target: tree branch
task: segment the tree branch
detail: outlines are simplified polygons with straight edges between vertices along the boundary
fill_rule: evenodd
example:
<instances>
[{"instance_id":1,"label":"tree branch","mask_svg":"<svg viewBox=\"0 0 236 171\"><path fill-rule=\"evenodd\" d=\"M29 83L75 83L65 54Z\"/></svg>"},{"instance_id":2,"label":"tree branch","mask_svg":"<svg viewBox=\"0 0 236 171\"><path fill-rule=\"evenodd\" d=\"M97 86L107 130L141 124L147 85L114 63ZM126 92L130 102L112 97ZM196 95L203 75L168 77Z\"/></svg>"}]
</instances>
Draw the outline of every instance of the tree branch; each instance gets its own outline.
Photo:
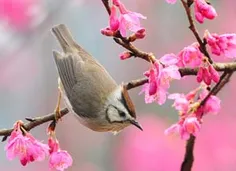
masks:
<instances>
[{"instance_id":1,"label":"tree branch","mask_svg":"<svg viewBox=\"0 0 236 171\"><path fill-rule=\"evenodd\" d=\"M215 93L218 93L221 88L229 81L229 77L231 76L233 71L236 71L236 62L231 62L229 63L217 63L213 65L216 69L218 71L224 71L227 73L227 77L223 79L225 81L224 82L218 85L217 88L218 89L214 88L212 90L216 89L211 95ZM24 123L24 128L28 131L42 124L55 120L55 113L52 113L44 116L33 118L26 118L29 122L25 124ZM138 87L148 82L148 79L146 78L142 78L140 79L129 81L129 82L124 84L128 90ZM179 70L181 74L182 78L183 76L192 75L196 75L198 70L198 68L190 69L192 68L180 68ZM1 130L0 131L0 136L4 136L3 139L4 142L11 133L13 129L3 129ZM65 108L60 111L62 117L69 113L69 109Z\"/></svg>"},{"instance_id":2,"label":"tree branch","mask_svg":"<svg viewBox=\"0 0 236 171\"><path fill-rule=\"evenodd\" d=\"M210 56L206 48L206 45L204 41L202 41L201 37L200 37L197 29L194 23L194 21L191 14L191 10L190 6L192 5L193 1L191 0L187 0L187 3L185 0L181 0L182 3L184 8L190 25L189 24L189 29L191 30L198 42L199 43L201 52L206 56L211 64L213 63L213 61Z\"/></svg>"},{"instance_id":3,"label":"tree branch","mask_svg":"<svg viewBox=\"0 0 236 171\"><path fill-rule=\"evenodd\" d=\"M123 37L122 36L119 31L117 31L113 38L116 43L122 46L131 52L132 52L133 56L138 57L145 60L149 62L155 62L155 58L152 53L148 53L140 50L131 43L129 38ZM108 0L102 0L103 4L107 11L110 16L111 11L110 9L109 2Z\"/></svg>"},{"instance_id":4,"label":"tree branch","mask_svg":"<svg viewBox=\"0 0 236 171\"><path fill-rule=\"evenodd\" d=\"M41 117L37 117L30 120L33 120L23 125L24 129L27 131L29 131L34 128L44 123L55 120L55 113L52 113ZM9 135L10 135L13 130L14 129L1 129L0 132L0 136L4 136L2 140L3 141L5 141ZM69 110L66 108L65 108L60 111L61 113L61 117L62 117L69 113Z\"/></svg>"},{"instance_id":5,"label":"tree branch","mask_svg":"<svg viewBox=\"0 0 236 171\"><path fill-rule=\"evenodd\" d=\"M191 135L189 140L188 140L186 145L185 156L183 161L181 165L181 171L191 171L192 166L194 161L194 155L193 155L195 140L195 136ZM226 70L221 76L220 80L211 90L206 97L202 100L200 104L201 106L205 105L205 104L210 96L212 95L216 95L229 81L229 80L233 73L233 71L227 72Z\"/></svg>"}]
</instances>

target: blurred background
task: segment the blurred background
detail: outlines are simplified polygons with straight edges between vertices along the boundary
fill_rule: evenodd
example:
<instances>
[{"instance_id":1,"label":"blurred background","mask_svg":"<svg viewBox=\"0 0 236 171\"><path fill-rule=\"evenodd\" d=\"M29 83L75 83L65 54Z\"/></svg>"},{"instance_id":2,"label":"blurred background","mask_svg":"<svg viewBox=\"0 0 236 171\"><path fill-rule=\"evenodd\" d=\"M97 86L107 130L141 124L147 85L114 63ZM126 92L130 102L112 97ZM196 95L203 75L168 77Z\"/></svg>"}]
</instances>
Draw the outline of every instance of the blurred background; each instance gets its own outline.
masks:
<instances>
[{"instance_id":1,"label":"blurred background","mask_svg":"<svg viewBox=\"0 0 236 171\"><path fill-rule=\"evenodd\" d=\"M143 72L148 69L149 63L139 59L131 59L124 61L119 61L119 55L124 49L115 44L112 39L101 35L100 30L108 25L108 16L100 0L0 0L0 112L1 116L0 123L0 128L10 128L16 120L43 115L53 112L57 101L57 74L52 55L52 49L59 49L57 42L50 32L50 28L55 24L64 23L70 28L76 40L102 63L118 83L142 77ZM172 102L168 102L162 106L155 104L145 105L143 95L138 95L140 88L130 91L131 96L135 103L139 121L145 130L142 132L130 126L116 136L106 133L95 133L80 125L78 121L74 119L73 115L67 115L57 126L57 136L61 144L61 148L69 151L74 161L73 166L67 170L72 171L178 171L184 155L185 142L176 136L165 136L163 132L173 123L177 121L178 115L171 106ZM234 105L236 79L234 76L232 80L219 94L222 101L222 109L218 116L208 116L204 118L204 123L196 141L194 171L236 171L236 118ZM184 47L195 41L194 37L188 29L188 23L183 9L180 2L174 5L169 5L163 0L122 0L130 10L139 12L149 18L141 23L147 30L147 37L143 40L134 43L143 50L152 52L160 57L166 53L177 53ZM236 29L236 0L211 0L219 15L214 21L206 20L203 25L196 24L202 36L206 27L211 33L234 33ZM4 147L6 142L0 144L0 164L1 170L16 171L36 171L49 170L47 161L30 164L26 167L21 166L18 160L8 161L5 155ZM190 77L182 81L173 83L170 92L179 92L186 93L197 85L194 78ZM47 141L46 129L47 123L31 131L36 138ZM217 61L221 61L224 57L213 57Z\"/></svg>"}]
</instances>

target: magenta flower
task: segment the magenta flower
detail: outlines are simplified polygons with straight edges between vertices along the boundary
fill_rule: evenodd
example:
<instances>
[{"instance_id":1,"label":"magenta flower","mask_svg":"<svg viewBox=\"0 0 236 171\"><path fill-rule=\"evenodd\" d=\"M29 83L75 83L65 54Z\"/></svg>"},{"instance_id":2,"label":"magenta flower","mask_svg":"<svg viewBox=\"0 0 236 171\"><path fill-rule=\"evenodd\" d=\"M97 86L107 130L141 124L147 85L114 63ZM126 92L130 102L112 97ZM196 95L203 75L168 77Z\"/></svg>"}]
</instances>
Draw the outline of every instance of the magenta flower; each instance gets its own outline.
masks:
<instances>
[{"instance_id":1,"label":"magenta flower","mask_svg":"<svg viewBox=\"0 0 236 171\"><path fill-rule=\"evenodd\" d=\"M111 13L109 17L109 27L108 27L101 29L101 33L106 36L113 36L115 34L119 27L119 19L117 15L116 8L114 5L111 8Z\"/></svg>"},{"instance_id":2,"label":"magenta flower","mask_svg":"<svg viewBox=\"0 0 236 171\"><path fill-rule=\"evenodd\" d=\"M145 102L147 103L151 103L155 101L159 104L161 105L165 103L167 91L170 86L170 81L173 79L181 79L181 76L179 72L179 68L175 65L178 61L179 60L174 60L172 59L173 55L172 54L168 54L159 59L162 63L162 64L158 61L155 62L149 71L147 71L143 74L149 79L148 83L144 84L141 93L145 92Z\"/></svg>"},{"instance_id":3,"label":"magenta flower","mask_svg":"<svg viewBox=\"0 0 236 171\"><path fill-rule=\"evenodd\" d=\"M130 58L132 56L130 52L126 51L120 54L120 59L123 60Z\"/></svg>"},{"instance_id":4,"label":"magenta flower","mask_svg":"<svg viewBox=\"0 0 236 171\"><path fill-rule=\"evenodd\" d=\"M187 113L187 112L189 108L189 103L190 105L189 101L184 94L174 93L175 94L171 94L167 97L170 99L175 100L173 106L174 108L175 106L175 109L179 111L181 114L182 115L186 113Z\"/></svg>"},{"instance_id":5,"label":"magenta flower","mask_svg":"<svg viewBox=\"0 0 236 171\"><path fill-rule=\"evenodd\" d=\"M210 85L212 81L212 79L215 83L219 82L220 78L219 74L214 68L211 64L206 64L209 66L203 67L205 66L201 67L203 66L200 67L198 72L197 75L197 80L199 83L203 81L206 83L204 84Z\"/></svg>"},{"instance_id":6,"label":"magenta flower","mask_svg":"<svg viewBox=\"0 0 236 171\"><path fill-rule=\"evenodd\" d=\"M212 34L207 30L206 29L204 37L206 40L211 49L211 52L216 55L220 56L222 54L226 56L227 57L231 58L235 58L236 56L236 34L221 34L223 35Z\"/></svg>"},{"instance_id":7,"label":"magenta flower","mask_svg":"<svg viewBox=\"0 0 236 171\"><path fill-rule=\"evenodd\" d=\"M191 134L195 136L200 130L201 125L199 121L196 117L192 116L185 118L179 121L178 123L174 124L167 129L165 130L165 134L167 135L175 133L179 134L181 138L182 139L186 140L189 139L190 135Z\"/></svg>"},{"instance_id":8,"label":"magenta flower","mask_svg":"<svg viewBox=\"0 0 236 171\"><path fill-rule=\"evenodd\" d=\"M184 48L178 55L179 61L178 66L183 67L189 66L190 67L197 67L201 65L203 59L203 55L199 49L199 47L198 43L193 43L193 44Z\"/></svg>"},{"instance_id":9,"label":"magenta flower","mask_svg":"<svg viewBox=\"0 0 236 171\"><path fill-rule=\"evenodd\" d=\"M213 6L212 6L204 0L195 0L194 6L195 16L196 20L200 23L203 23L204 22L204 18L210 19L210 20L214 19L217 15L216 11Z\"/></svg>"},{"instance_id":10,"label":"magenta flower","mask_svg":"<svg viewBox=\"0 0 236 171\"><path fill-rule=\"evenodd\" d=\"M23 135L20 128L21 127L23 123L20 121L16 122L16 123L8 141L8 142L5 147L7 157L9 160L13 160L16 156L17 157L19 158L22 165L24 166L28 163L35 161L41 161L45 159L45 158L48 154L49 147L45 144L42 143L35 139L32 135L27 132L23 133L25 134Z\"/></svg>"},{"instance_id":11,"label":"magenta flower","mask_svg":"<svg viewBox=\"0 0 236 171\"><path fill-rule=\"evenodd\" d=\"M116 7L113 5L111 8L111 13L109 17L109 25L111 30L113 31L117 31L119 27L119 20L116 14Z\"/></svg>"},{"instance_id":12,"label":"magenta flower","mask_svg":"<svg viewBox=\"0 0 236 171\"><path fill-rule=\"evenodd\" d=\"M148 83L144 84L140 93L145 93L145 102L147 103L151 103L155 101L159 104L161 105L162 104L166 101L166 91L160 84L160 76L163 68L161 64L159 62L155 62L150 70L144 73L145 76L148 77L149 81Z\"/></svg>"},{"instance_id":13,"label":"magenta flower","mask_svg":"<svg viewBox=\"0 0 236 171\"><path fill-rule=\"evenodd\" d=\"M113 0L113 4L119 8L121 14L120 19L120 23L119 28L120 32L123 37L126 37L126 31L129 30L134 33L138 32L143 29L140 24L140 19L146 19L146 17L139 13L133 12L126 9L125 5L118 0Z\"/></svg>"},{"instance_id":14,"label":"magenta flower","mask_svg":"<svg viewBox=\"0 0 236 171\"><path fill-rule=\"evenodd\" d=\"M48 141L48 144L50 148L49 165L50 169L55 169L61 171L63 171L72 165L73 161L72 157L70 155L67 151L63 150L61 150L59 146L59 142L58 141L53 139L50 137Z\"/></svg>"},{"instance_id":15,"label":"magenta flower","mask_svg":"<svg viewBox=\"0 0 236 171\"><path fill-rule=\"evenodd\" d=\"M211 95L208 99L203 107L202 112L205 114L210 113L215 114L219 113L221 107L220 103L221 105L221 101L217 96ZM209 92L207 90L203 90L200 95L200 100L202 100L206 97Z\"/></svg>"},{"instance_id":16,"label":"magenta flower","mask_svg":"<svg viewBox=\"0 0 236 171\"><path fill-rule=\"evenodd\" d=\"M145 28L143 28L139 29L136 33L135 31L135 38L138 39L142 39L146 36L146 32Z\"/></svg>"}]
</instances>

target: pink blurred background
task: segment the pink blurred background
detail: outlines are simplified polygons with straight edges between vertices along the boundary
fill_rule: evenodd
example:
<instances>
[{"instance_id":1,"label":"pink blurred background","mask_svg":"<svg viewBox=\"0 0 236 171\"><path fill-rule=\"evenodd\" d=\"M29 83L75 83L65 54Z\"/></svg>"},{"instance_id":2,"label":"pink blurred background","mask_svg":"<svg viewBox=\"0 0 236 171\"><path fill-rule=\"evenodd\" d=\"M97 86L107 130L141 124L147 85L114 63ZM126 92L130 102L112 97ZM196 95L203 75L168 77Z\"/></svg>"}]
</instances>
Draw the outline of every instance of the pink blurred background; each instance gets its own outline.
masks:
<instances>
[{"instance_id":1,"label":"pink blurred background","mask_svg":"<svg viewBox=\"0 0 236 171\"><path fill-rule=\"evenodd\" d=\"M10 128L15 121L30 116L40 116L54 111L57 98L57 74L52 55L52 49L59 49L58 44L50 32L50 28L55 24L64 23L70 28L76 40L100 61L120 84L120 82L142 77L142 73L150 66L146 62L138 59L132 59L125 61L120 61L118 55L124 50L108 38L100 35L100 29L106 26L108 17L100 1L84 0L0 0L0 111L1 115L0 128ZM95 133L80 125L78 121L71 115L67 115L57 127L57 135L62 147L70 152L74 160L73 166L67 170L75 171L178 171L184 155L185 142L178 137L174 136L166 137L163 132L166 128L177 120L177 114L171 107L171 101L162 106L155 104L145 105L143 96L138 95L140 88L129 91L135 103L140 123L144 128L143 133L131 126L116 136L106 133ZM194 171L236 171L236 116L234 110L236 89L235 88L236 82L234 78L219 95L222 100L222 109L218 116L208 116L204 119L204 123L196 141ZM137 46L146 51L150 51L159 56L169 53L176 53L194 41L194 37L188 29L188 23L183 9L180 2L175 5L169 5L163 0L128 0L123 0L129 9L140 12L149 18L141 23L147 30L147 36L144 40L136 42ZM222 1L211 0L219 15L214 21L207 21L202 25L196 24L202 36L206 27L210 32L223 33L230 33L236 31L236 13L234 0L226 0ZM16 171L35 171L48 170L48 162L33 163L24 168L17 160L11 162L6 159L4 149L5 142L0 144L0 162L1 170ZM183 82L175 82L169 92L180 92L185 93L192 89L196 84L193 78L188 78ZM47 140L46 131L47 123L33 130L32 134L39 139ZM215 61L220 61L221 57L214 57Z\"/></svg>"}]
</instances>

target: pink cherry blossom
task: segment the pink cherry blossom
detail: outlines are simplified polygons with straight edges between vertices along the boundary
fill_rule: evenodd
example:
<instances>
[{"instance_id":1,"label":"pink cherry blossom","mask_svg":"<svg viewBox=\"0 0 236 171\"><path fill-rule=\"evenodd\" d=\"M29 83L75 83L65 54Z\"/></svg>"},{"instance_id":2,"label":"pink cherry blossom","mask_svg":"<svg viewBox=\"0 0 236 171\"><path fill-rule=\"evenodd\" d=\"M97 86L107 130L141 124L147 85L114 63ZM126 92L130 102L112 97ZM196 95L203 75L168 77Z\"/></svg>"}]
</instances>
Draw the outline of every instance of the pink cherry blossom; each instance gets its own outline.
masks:
<instances>
[{"instance_id":1,"label":"pink cherry blossom","mask_svg":"<svg viewBox=\"0 0 236 171\"><path fill-rule=\"evenodd\" d=\"M213 6L212 6L204 0L195 0L194 6L195 16L196 19L199 23L203 23L204 22L204 18L211 19L211 20L215 18L217 15L216 11Z\"/></svg>"},{"instance_id":2,"label":"pink cherry blossom","mask_svg":"<svg viewBox=\"0 0 236 171\"><path fill-rule=\"evenodd\" d=\"M166 0L167 3L171 4L175 4L177 0Z\"/></svg>"},{"instance_id":3,"label":"pink cherry blossom","mask_svg":"<svg viewBox=\"0 0 236 171\"><path fill-rule=\"evenodd\" d=\"M221 101L217 96L211 95L208 99L203 107L202 112L205 114L210 113L215 114L219 113L219 112L221 108ZM202 100L206 97L209 92L207 90L203 90L200 95L200 100Z\"/></svg>"},{"instance_id":4,"label":"pink cherry blossom","mask_svg":"<svg viewBox=\"0 0 236 171\"><path fill-rule=\"evenodd\" d=\"M187 113L187 112L189 108L189 103L190 105L189 101L184 94L174 93L175 94L171 94L167 97L170 99L175 100L173 106L174 107L176 107L174 108L182 113L180 114L184 114Z\"/></svg>"},{"instance_id":5,"label":"pink cherry blossom","mask_svg":"<svg viewBox=\"0 0 236 171\"><path fill-rule=\"evenodd\" d=\"M23 133L25 134L23 135L20 129L22 123L23 122L19 121L15 123L14 130L13 130L9 138L8 142L5 147L7 157L9 160L13 160L16 156L17 157L19 158L22 165L25 166L27 163L35 161L41 161L45 159L45 158L48 154L49 147L45 144L42 143L35 139L32 135L27 132Z\"/></svg>"},{"instance_id":6,"label":"pink cherry blossom","mask_svg":"<svg viewBox=\"0 0 236 171\"><path fill-rule=\"evenodd\" d=\"M126 51L120 54L120 59L123 60L130 58L132 56L130 52Z\"/></svg>"},{"instance_id":7,"label":"pink cherry blossom","mask_svg":"<svg viewBox=\"0 0 236 171\"><path fill-rule=\"evenodd\" d=\"M175 65L174 65L177 61L167 59L169 55L165 55L159 60L161 61L165 64L164 66L158 61L155 62L150 69L143 74L147 77L148 77L148 83L144 84L141 93L145 92L145 102L147 103L151 103L155 101L159 104L161 105L165 103L166 99L167 91L170 86L170 81L173 79L177 79L177 80L181 79L181 76L179 72L179 68Z\"/></svg>"},{"instance_id":8,"label":"pink cherry blossom","mask_svg":"<svg viewBox=\"0 0 236 171\"><path fill-rule=\"evenodd\" d=\"M170 66L171 65L176 65L179 61L179 59L175 54L171 53L172 54L167 54L161 57L160 60L160 61L162 64Z\"/></svg>"},{"instance_id":9,"label":"pink cherry blossom","mask_svg":"<svg viewBox=\"0 0 236 171\"><path fill-rule=\"evenodd\" d=\"M219 56L220 55L222 54L226 56L227 57L231 58L235 58L236 56L236 34L226 34L218 35L214 33L215 34L211 34L207 29L205 32L204 38L206 39L208 45L210 46L211 50L212 53Z\"/></svg>"},{"instance_id":10,"label":"pink cherry blossom","mask_svg":"<svg viewBox=\"0 0 236 171\"><path fill-rule=\"evenodd\" d=\"M190 67L197 67L201 65L203 59L203 55L199 49L199 47L198 43L193 43L193 44L184 48L178 55L179 61L178 66L183 67L189 66Z\"/></svg>"},{"instance_id":11,"label":"pink cherry blossom","mask_svg":"<svg viewBox=\"0 0 236 171\"><path fill-rule=\"evenodd\" d=\"M186 115L189 109L191 104L194 100L194 98L195 98L198 91L198 89L196 89L189 92L189 93L185 95L186 94L181 94L177 93L171 94L168 96L168 98L174 100L173 108L174 106L176 110L178 110L181 115Z\"/></svg>"},{"instance_id":12,"label":"pink cherry blossom","mask_svg":"<svg viewBox=\"0 0 236 171\"><path fill-rule=\"evenodd\" d=\"M122 36L125 37L126 35L126 31L129 30L135 33L143 29L140 24L140 19L146 19L146 17L139 13L133 12L126 9L125 5L118 0L113 0L113 4L117 6L119 9L121 14L120 19L120 25L119 29Z\"/></svg>"},{"instance_id":13,"label":"pink cherry blossom","mask_svg":"<svg viewBox=\"0 0 236 171\"><path fill-rule=\"evenodd\" d=\"M199 119L193 116L191 116L186 118L185 119L183 123L183 125L184 131L185 131L189 134L193 134L195 137L196 135L200 130L201 125L200 124Z\"/></svg>"},{"instance_id":14,"label":"pink cherry blossom","mask_svg":"<svg viewBox=\"0 0 236 171\"><path fill-rule=\"evenodd\" d=\"M143 85L141 93L145 92L145 102L147 103L151 103L155 101L159 104L161 105L162 104L166 101L166 90L162 87L160 85L160 77L162 69L162 65L158 62L155 62L149 71L145 72L145 74L143 74L149 78L149 82Z\"/></svg>"},{"instance_id":15,"label":"pink cherry blossom","mask_svg":"<svg viewBox=\"0 0 236 171\"><path fill-rule=\"evenodd\" d=\"M55 169L61 171L63 171L72 165L73 161L72 157L71 156L67 151L63 150L61 150L59 146L59 142L51 137L50 137L48 141L48 144L50 148L49 153L50 151L49 161L49 165L50 169Z\"/></svg>"},{"instance_id":16,"label":"pink cherry blossom","mask_svg":"<svg viewBox=\"0 0 236 171\"><path fill-rule=\"evenodd\" d=\"M116 8L114 5L111 8L111 13L109 17L109 26L105 28L101 29L101 33L106 36L113 36L115 34L119 27L119 19L117 15Z\"/></svg>"},{"instance_id":17,"label":"pink cherry blossom","mask_svg":"<svg viewBox=\"0 0 236 171\"><path fill-rule=\"evenodd\" d=\"M117 16L116 9L117 8L113 5L111 8L111 13L109 17L109 25L111 30L113 31L117 31L119 27L119 20Z\"/></svg>"},{"instance_id":18,"label":"pink cherry blossom","mask_svg":"<svg viewBox=\"0 0 236 171\"><path fill-rule=\"evenodd\" d=\"M165 134L167 135L175 133L179 134L181 138L185 140L189 139L190 135L191 134L195 136L200 130L201 125L199 121L196 117L192 116L185 118L181 120L177 123L172 125L167 129L165 130Z\"/></svg>"},{"instance_id":19,"label":"pink cherry blossom","mask_svg":"<svg viewBox=\"0 0 236 171\"><path fill-rule=\"evenodd\" d=\"M164 133L166 134L164 135L179 134L181 138L182 139L186 140L189 139L190 135L185 129L184 130L183 123L181 122L177 123L176 123L170 126L170 127L166 129Z\"/></svg>"},{"instance_id":20,"label":"pink cherry blossom","mask_svg":"<svg viewBox=\"0 0 236 171\"><path fill-rule=\"evenodd\" d=\"M143 39L146 35L146 29L144 28L139 29L136 33L135 31L135 38L138 39Z\"/></svg>"},{"instance_id":21,"label":"pink cherry blossom","mask_svg":"<svg viewBox=\"0 0 236 171\"><path fill-rule=\"evenodd\" d=\"M106 36L113 36L114 35L114 31L113 31L108 27L101 29L101 34L105 35Z\"/></svg>"},{"instance_id":22,"label":"pink cherry blossom","mask_svg":"<svg viewBox=\"0 0 236 171\"><path fill-rule=\"evenodd\" d=\"M212 81L213 80L216 84L219 81L220 77L218 73L211 64L207 64L209 65L205 67L206 66L203 66L199 67L199 69L197 75L197 80L199 83L203 81L206 83L204 84L210 85Z\"/></svg>"}]
</instances>

